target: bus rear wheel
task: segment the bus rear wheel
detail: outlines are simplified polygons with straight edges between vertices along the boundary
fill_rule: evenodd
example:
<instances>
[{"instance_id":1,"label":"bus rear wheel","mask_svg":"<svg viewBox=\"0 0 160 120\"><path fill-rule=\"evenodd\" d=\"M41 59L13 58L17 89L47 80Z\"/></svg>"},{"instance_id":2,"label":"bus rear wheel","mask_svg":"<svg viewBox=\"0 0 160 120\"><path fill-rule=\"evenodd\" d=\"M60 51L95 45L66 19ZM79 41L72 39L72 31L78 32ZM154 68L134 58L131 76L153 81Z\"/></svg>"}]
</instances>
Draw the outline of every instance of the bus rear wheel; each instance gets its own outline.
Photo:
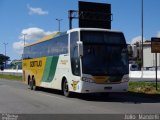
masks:
<instances>
[{"instance_id":1,"label":"bus rear wheel","mask_svg":"<svg viewBox=\"0 0 160 120\"><path fill-rule=\"evenodd\" d=\"M35 79L33 76L32 79L29 80L29 85L31 90L36 90Z\"/></svg>"},{"instance_id":2,"label":"bus rear wheel","mask_svg":"<svg viewBox=\"0 0 160 120\"><path fill-rule=\"evenodd\" d=\"M63 87L62 88L64 96L69 97L70 97L71 93L70 94L68 83L66 79L63 81Z\"/></svg>"}]
</instances>

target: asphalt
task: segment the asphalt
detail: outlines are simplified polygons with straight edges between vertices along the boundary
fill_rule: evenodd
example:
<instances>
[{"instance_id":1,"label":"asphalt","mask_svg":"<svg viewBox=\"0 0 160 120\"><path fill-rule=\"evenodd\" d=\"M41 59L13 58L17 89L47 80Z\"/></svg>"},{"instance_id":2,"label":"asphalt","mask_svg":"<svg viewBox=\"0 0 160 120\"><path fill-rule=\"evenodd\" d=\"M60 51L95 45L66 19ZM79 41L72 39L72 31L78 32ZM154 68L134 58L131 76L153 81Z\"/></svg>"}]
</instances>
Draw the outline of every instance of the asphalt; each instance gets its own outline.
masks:
<instances>
[{"instance_id":1,"label":"asphalt","mask_svg":"<svg viewBox=\"0 0 160 120\"><path fill-rule=\"evenodd\" d=\"M160 112L160 95L147 95L143 94L125 93L111 93L110 96L90 94L76 94L71 98L67 98L62 95L60 91L53 90L47 89L42 88L37 91L31 91L26 84L23 83L18 81L15 81L0 79L0 113L4 113L25 114L129 114L127 113L138 114L140 113L145 114L150 114L154 113L155 114Z\"/></svg>"}]
</instances>

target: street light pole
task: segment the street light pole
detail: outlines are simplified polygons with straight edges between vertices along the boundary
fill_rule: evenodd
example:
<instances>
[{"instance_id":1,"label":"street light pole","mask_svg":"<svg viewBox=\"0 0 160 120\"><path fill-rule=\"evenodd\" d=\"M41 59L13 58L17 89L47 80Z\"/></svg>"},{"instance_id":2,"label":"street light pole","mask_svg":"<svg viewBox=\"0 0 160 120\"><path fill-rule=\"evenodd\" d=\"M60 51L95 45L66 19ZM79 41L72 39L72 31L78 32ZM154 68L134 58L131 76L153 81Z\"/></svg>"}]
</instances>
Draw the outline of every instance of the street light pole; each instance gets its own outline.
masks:
<instances>
[{"instance_id":1,"label":"street light pole","mask_svg":"<svg viewBox=\"0 0 160 120\"><path fill-rule=\"evenodd\" d=\"M8 45L8 43L3 43L5 47L5 57L6 55L6 45Z\"/></svg>"},{"instance_id":2,"label":"street light pole","mask_svg":"<svg viewBox=\"0 0 160 120\"><path fill-rule=\"evenodd\" d=\"M3 45L4 43L5 51L5 57L6 55L6 46L9 44L4 42ZM5 69L6 67L6 60L5 62Z\"/></svg>"},{"instance_id":3,"label":"street light pole","mask_svg":"<svg viewBox=\"0 0 160 120\"><path fill-rule=\"evenodd\" d=\"M64 19L56 19L58 22L58 30L60 33L60 22Z\"/></svg>"},{"instance_id":4,"label":"street light pole","mask_svg":"<svg viewBox=\"0 0 160 120\"><path fill-rule=\"evenodd\" d=\"M25 46L25 36L28 34L23 34L24 40L24 48Z\"/></svg>"},{"instance_id":5,"label":"street light pole","mask_svg":"<svg viewBox=\"0 0 160 120\"><path fill-rule=\"evenodd\" d=\"M144 23L144 12L143 8L144 10L143 5L143 0L141 0L141 9L142 7L141 12L141 28L142 32L141 30L142 34L142 51L141 49L142 55L141 57L142 61L142 69L144 67L143 56L143 33L144 35L143 31L144 33L143 27L144 29L143 21Z\"/></svg>"}]
</instances>

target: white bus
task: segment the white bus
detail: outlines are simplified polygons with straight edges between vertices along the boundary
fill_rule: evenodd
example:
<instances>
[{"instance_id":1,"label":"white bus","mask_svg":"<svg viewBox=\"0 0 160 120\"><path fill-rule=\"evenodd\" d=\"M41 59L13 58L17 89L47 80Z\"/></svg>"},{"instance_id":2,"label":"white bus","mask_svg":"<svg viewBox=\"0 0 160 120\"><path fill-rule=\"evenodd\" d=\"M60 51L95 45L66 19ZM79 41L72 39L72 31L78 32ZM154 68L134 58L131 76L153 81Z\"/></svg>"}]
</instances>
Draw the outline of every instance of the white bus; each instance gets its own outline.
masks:
<instances>
[{"instance_id":1,"label":"white bus","mask_svg":"<svg viewBox=\"0 0 160 120\"><path fill-rule=\"evenodd\" d=\"M41 87L62 90L65 96L70 96L70 93L74 92L77 93L99 93L122 92L128 92L128 86L129 76L128 78L129 70L128 56L127 45L124 36L122 32L107 30L108 29L86 28L75 28L63 33L59 33L53 34L31 44L25 46L23 56L23 77L25 82L33 89L37 87Z\"/></svg>"}]
</instances>

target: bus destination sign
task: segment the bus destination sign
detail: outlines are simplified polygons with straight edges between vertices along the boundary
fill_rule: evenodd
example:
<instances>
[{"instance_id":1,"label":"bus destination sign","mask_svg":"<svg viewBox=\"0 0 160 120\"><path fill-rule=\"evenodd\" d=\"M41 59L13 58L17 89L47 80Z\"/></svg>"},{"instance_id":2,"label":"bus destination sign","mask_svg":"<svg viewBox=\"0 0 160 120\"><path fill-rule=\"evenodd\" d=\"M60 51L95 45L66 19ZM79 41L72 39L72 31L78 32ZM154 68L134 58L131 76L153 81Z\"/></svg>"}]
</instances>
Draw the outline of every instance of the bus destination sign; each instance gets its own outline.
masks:
<instances>
[{"instance_id":1,"label":"bus destination sign","mask_svg":"<svg viewBox=\"0 0 160 120\"><path fill-rule=\"evenodd\" d=\"M154 53L160 53L160 38L154 37L152 37L151 40L151 52Z\"/></svg>"}]
</instances>

